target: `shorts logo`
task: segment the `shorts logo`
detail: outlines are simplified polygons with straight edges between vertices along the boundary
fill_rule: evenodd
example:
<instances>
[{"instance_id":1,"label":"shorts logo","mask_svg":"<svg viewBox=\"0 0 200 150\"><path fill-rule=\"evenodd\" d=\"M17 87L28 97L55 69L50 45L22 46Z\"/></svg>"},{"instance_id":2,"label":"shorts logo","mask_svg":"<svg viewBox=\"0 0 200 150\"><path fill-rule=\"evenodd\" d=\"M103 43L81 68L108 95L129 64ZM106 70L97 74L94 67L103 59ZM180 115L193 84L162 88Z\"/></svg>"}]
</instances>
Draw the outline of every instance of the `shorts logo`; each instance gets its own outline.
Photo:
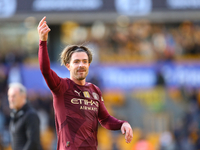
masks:
<instances>
[{"instance_id":1,"label":"shorts logo","mask_svg":"<svg viewBox=\"0 0 200 150\"><path fill-rule=\"evenodd\" d=\"M88 91L84 91L84 93L83 91L84 97L89 98L90 98L89 92Z\"/></svg>"},{"instance_id":2,"label":"shorts logo","mask_svg":"<svg viewBox=\"0 0 200 150\"><path fill-rule=\"evenodd\" d=\"M99 97L97 93L93 92L92 94L94 98L94 99L99 100Z\"/></svg>"}]
</instances>

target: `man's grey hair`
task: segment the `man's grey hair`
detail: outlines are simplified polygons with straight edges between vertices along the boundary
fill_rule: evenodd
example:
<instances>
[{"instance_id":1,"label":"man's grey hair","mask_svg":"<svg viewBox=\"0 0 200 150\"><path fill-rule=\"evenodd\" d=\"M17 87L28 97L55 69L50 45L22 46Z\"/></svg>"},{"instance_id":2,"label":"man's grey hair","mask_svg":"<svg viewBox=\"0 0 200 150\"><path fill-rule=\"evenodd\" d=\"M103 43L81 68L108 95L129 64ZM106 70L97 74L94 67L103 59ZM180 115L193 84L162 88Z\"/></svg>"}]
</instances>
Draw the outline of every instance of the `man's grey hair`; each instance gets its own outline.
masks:
<instances>
[{"instance_id":1,"label":"man's grey hair","mask_svg":"<svg viewBox=\"0 0 200 150\"><path fill-rule=\"evenodd\" d=\"M12 88L17 88L21 91L19 92L26 94L27 90L26 90L25 86L20 83L10 83L9 85L9 89Z\"/></svg>"}]
</instances>

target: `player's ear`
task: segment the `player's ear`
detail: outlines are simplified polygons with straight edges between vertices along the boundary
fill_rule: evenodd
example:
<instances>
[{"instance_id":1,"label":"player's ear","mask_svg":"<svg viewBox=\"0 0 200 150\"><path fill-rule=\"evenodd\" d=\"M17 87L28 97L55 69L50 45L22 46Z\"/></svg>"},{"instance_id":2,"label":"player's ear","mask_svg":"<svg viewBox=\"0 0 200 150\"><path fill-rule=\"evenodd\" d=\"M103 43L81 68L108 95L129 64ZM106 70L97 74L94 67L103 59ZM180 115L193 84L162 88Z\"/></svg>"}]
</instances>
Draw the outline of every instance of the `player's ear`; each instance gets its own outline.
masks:
<instances>
[{"instance_id":1,"label":"player's ear","mask_svg":"<svg viewBox=\"0 0 200 150\"><path fill-rule=\"evenodd\" d=\"M68 70L70 71L70 64L69 63L65 63L67 64L65 65Z\"/></svg>"}]
</instances>

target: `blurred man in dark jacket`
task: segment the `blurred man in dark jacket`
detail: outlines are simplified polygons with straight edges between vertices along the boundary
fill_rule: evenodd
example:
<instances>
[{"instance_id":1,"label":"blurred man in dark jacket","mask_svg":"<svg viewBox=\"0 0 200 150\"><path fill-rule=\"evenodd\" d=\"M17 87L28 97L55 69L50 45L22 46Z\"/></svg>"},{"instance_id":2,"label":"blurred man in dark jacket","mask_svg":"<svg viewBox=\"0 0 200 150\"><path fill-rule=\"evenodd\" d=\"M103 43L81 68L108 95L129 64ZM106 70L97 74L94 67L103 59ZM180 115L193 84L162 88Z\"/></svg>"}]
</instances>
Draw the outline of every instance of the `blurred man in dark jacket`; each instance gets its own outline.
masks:
<instances>
[{"instance_id":1,"label":"blurred man in dark jacket","mask_svg":"<svg viewBox=\"0 0 200 150\"><path fill-rule=\"evenodd\" d=\"M13 83L9 85L8 94L9 107L12 109L11 115L11 119L9 128L11 136L11 141L12 149L15 150L42 150L42 148L40 142L40 123L39 118L35 110L27 103L26 96L26 89L22 84L18 83Z\"/></svg>"}]
</instances>

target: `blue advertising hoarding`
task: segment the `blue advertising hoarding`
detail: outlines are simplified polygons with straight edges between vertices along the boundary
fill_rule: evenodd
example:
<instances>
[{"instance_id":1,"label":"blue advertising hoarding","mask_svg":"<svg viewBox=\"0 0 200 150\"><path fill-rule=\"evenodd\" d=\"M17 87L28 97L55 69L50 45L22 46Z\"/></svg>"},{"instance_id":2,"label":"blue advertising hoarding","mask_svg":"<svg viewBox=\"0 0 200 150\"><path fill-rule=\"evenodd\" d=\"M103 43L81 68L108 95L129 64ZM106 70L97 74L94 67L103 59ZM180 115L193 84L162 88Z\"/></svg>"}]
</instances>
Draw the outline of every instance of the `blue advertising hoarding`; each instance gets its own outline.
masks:
<instances>
[{"instance_id":1,"label":"blue advertising hoarding","mask_svg":"<svg viewBox=\"0 0 200 150\"><path fill-rule=\"evenodd\" d=\"M135 88L150 88L155 86L158 78L158 71L163 76L165 83L167 87L178 87L182 86L195 87L200 88L200 63L165 63L158 66L157 64L145 65L140 65L120 66L112 65L106 66L102 65L96 66L91 66L89 72L87 79L88 82L95 76L99 81L99 86L104 89L114 89L131 90ZM21 69L24 85L29 89L35 90L40 92L43 91L49 91L49 90L41 73L39 67L23 65ZM64 67L57 64L52 64L51 67L61 78L69 77L69 71Z\"/></svg>"}]
</instances>

